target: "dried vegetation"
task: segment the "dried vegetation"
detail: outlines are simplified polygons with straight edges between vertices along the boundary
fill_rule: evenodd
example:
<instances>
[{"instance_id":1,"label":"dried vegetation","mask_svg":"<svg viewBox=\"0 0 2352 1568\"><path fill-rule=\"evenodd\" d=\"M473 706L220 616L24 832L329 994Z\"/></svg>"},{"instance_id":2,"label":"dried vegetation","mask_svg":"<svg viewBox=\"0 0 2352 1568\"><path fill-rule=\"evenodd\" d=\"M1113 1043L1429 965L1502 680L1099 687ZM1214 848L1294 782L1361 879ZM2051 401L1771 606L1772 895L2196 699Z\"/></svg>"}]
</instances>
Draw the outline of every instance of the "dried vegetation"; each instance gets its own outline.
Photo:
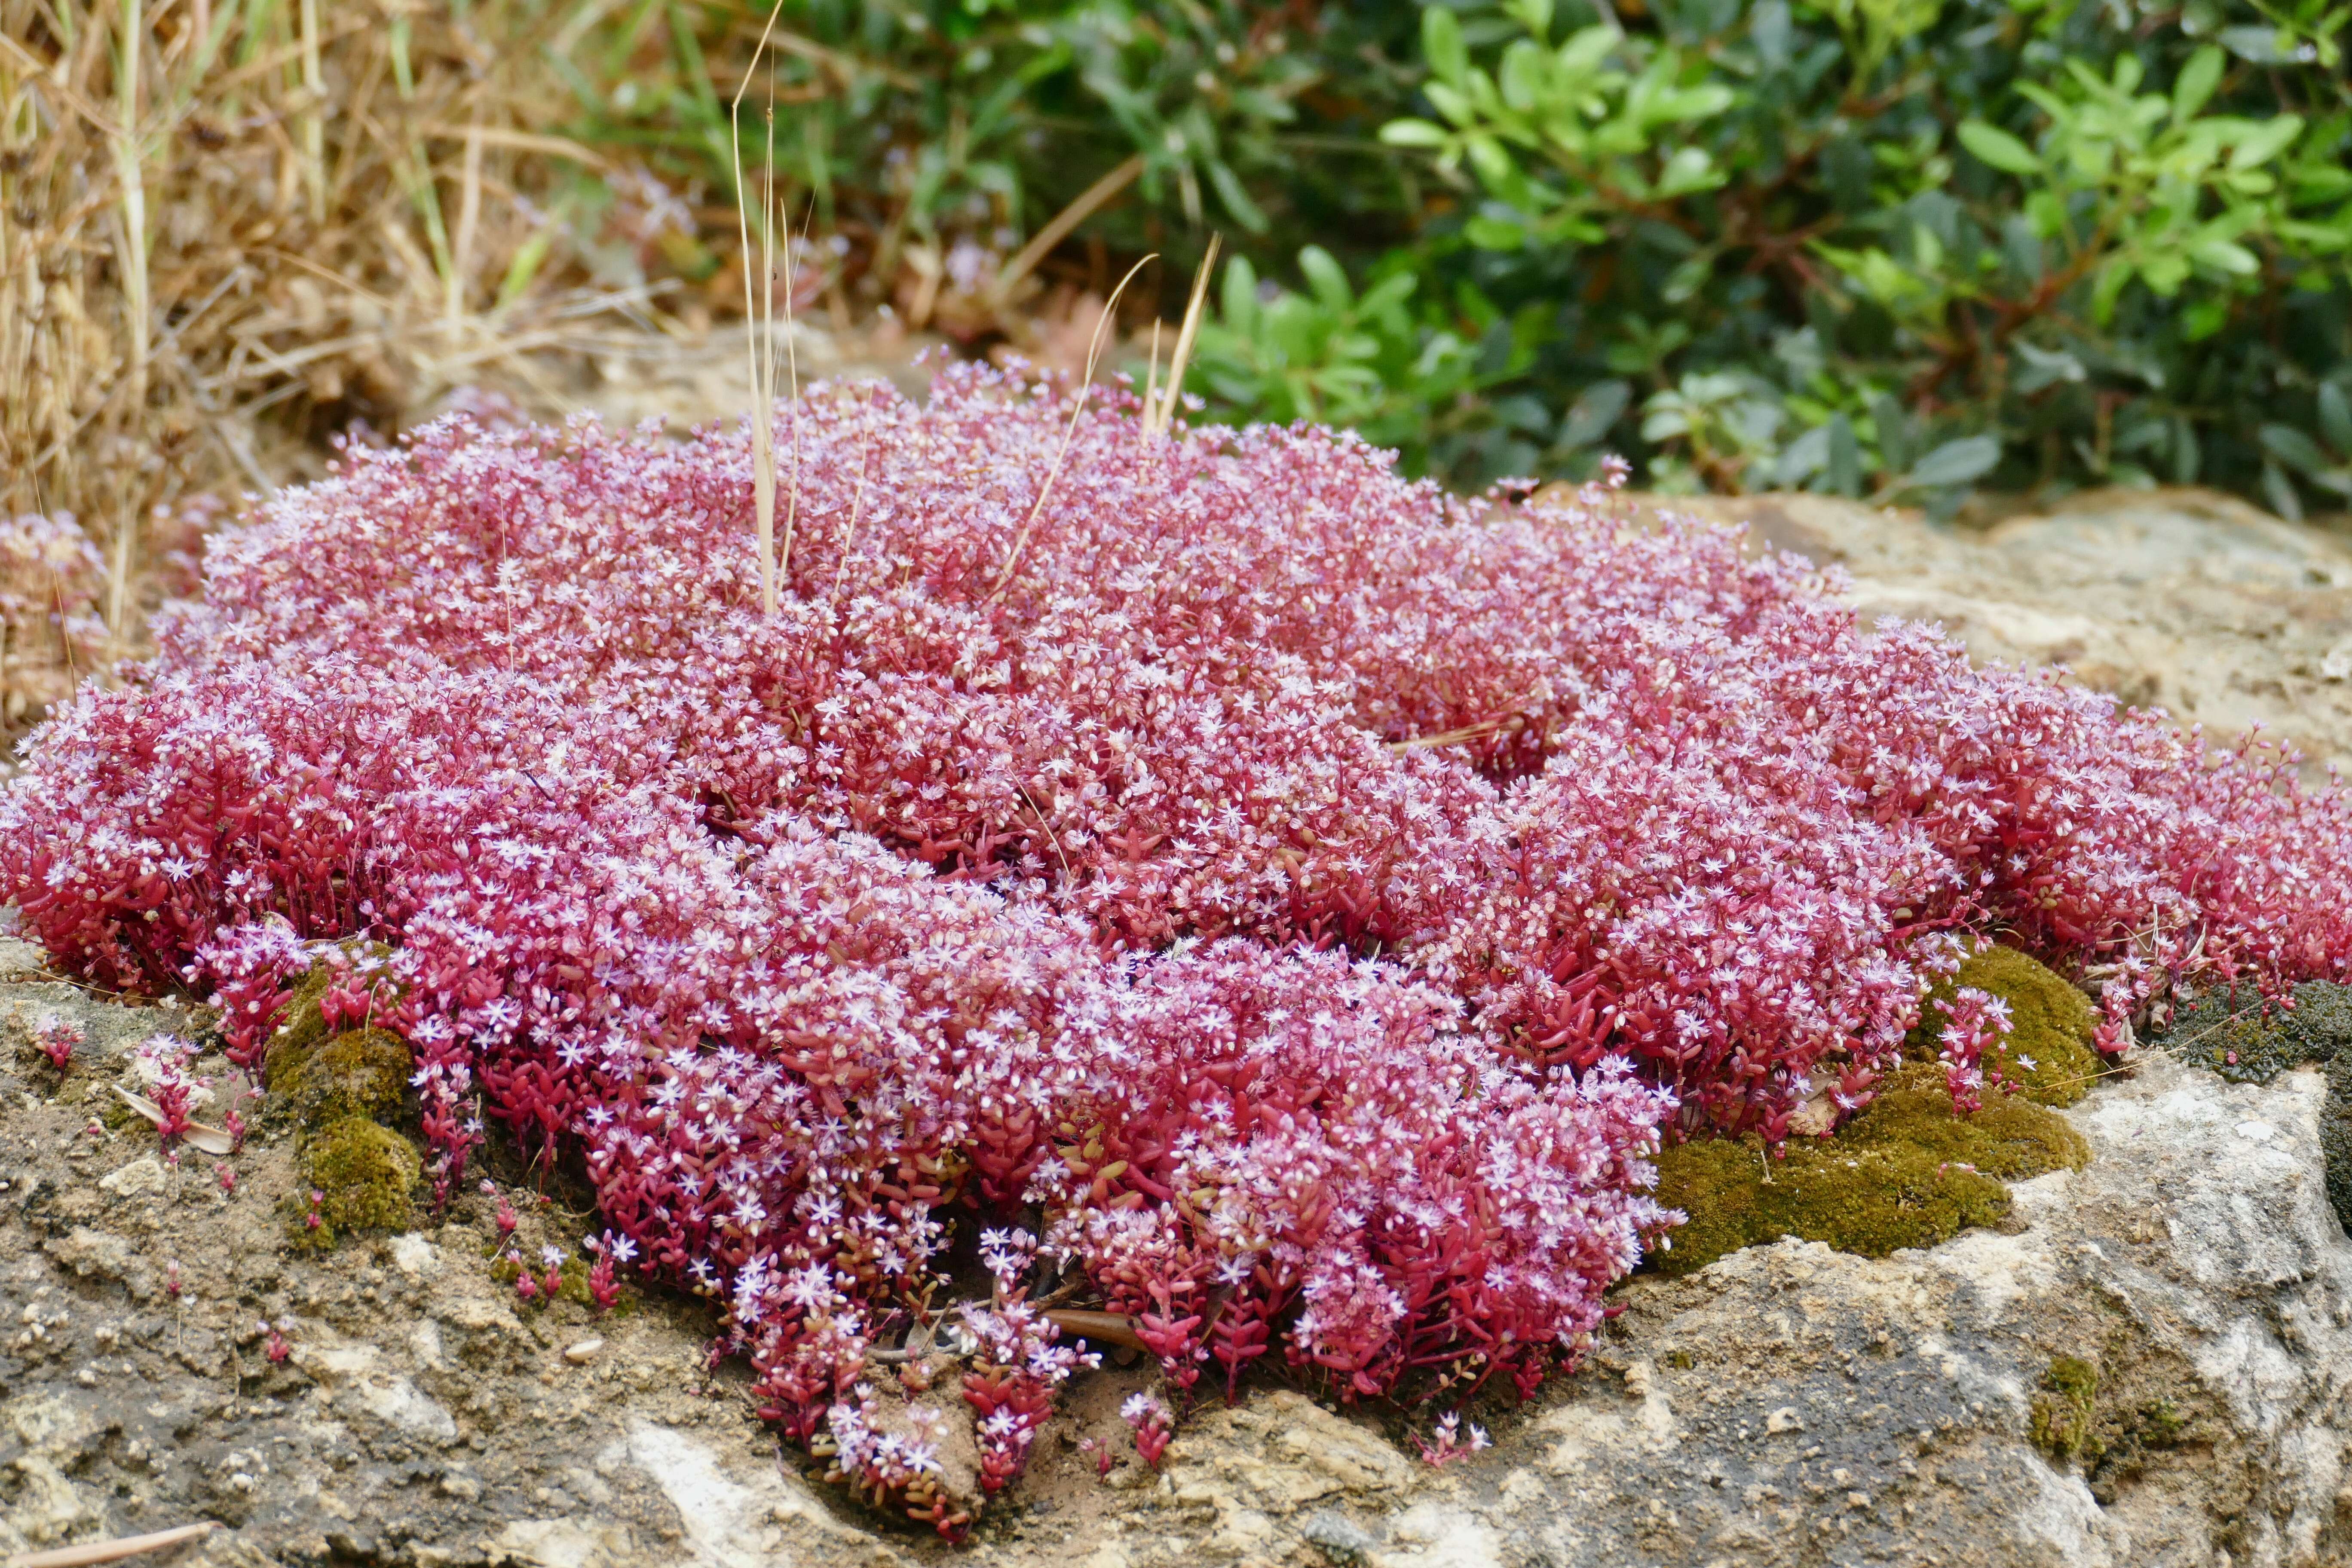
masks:
<instances>
[{"instance_id":1,"label":"dried vegetation","mask_svg":"<svg viewBox=\"0 0 2352 1568\"><path fill-rule=\"evenodd\" d=\"M526 357L621 315L667 325L633 258L686 219L667 191L604 152L545 132L570 102L550 44L597 24L598 7L505 0L461 8L270 0L0 0L0 734L19 730L90 670L142 648L146 614L193 586L196 542L232 495L315 472L325 437L391 427L404 411L498 370L526 386L545 374Z\"/></svg>"}]
</instances>

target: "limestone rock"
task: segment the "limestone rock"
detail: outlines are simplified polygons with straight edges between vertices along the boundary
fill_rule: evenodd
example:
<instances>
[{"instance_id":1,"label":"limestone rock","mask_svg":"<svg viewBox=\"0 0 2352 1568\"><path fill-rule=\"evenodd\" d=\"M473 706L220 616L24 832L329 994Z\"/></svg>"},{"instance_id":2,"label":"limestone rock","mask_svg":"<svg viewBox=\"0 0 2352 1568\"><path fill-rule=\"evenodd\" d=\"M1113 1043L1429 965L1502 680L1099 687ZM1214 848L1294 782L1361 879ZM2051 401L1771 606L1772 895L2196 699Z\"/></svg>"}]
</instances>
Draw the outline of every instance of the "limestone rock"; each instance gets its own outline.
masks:
<instances>
[{"instance_id":1,"label":"limestone rock","mask_svg":"<svg viewBox=\"0 0 2352 1568\"><path fill-rule=\"evenodd\" d=\"M1397 1413L1338 1412L1279 1387L1193 1411L1155 1473L1125 1456L1104 1483L1076 1437L1123 1435L1110 1372L1080 1380L1031 1469L961 1554L848 1505L750 1418L743 1391L706 1371L711 1319L691 1301L655 1300L599 1318L574 1301L525 1310L488 1275L488 1203L469 1194L446 1224L317 1257L283 1254L268 1193L292 1189L294 1152L264 1139L247 1148L238 1198L185 1181L122 1203L99 1185L141 1160L135 1129L89 1143L79 1109L32 1100L19 1124L41 1163L15 1173L0 1240L6 1451L0 1455L0 1552L216 1518L232 1526L186 1552L188 1563L614 1563L751 1568L965 1561L1022 1568L1143 1568L1198 1564L1509 1565L1864 1563L2276 1565L2352 1562L2352 1251L2328 1203L2322 1150L2326 1078L2310 1066L2237 1083L2156 1049L2062 1113L2092 1150L2087 1166L2017 1184L2007 1231L1972 1230L1937 1247L1870 1260L1787 1239L1734 1254L1683 1279L1638 1276L1586 1367L1517 1410L1485 1408L1495 1447L1438 1470L1408 1451ZM183 1265L176 1300L137 1277L167 1255ZM263 1316L290 1342L283 1364L258 1354ZM562 1354L593 1335L605 1347L584 1365Z\"/></svg>"}]
</instances>

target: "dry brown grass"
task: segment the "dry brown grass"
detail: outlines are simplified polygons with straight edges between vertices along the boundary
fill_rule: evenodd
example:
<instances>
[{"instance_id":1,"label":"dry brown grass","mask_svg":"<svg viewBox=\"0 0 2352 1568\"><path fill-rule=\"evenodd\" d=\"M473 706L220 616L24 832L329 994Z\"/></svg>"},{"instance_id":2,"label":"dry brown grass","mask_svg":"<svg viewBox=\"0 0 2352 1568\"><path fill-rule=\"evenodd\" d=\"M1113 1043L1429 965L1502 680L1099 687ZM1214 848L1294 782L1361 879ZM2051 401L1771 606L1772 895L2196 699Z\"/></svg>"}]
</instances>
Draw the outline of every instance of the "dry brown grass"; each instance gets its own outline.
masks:
<instances>
[{"instance_id":1,"label":"dry brown grass","mask_svg":"<svg viewBox=\"0 0 2352 1568\"><path fill-rule=\"evenodd\" d=\"M602 0L0 0L0 747L86 677L142 651L148 615L166 598L193 590L201 535L247 493L317 474L337 433L395 430L460 386L491 386L542 417L657 384L698 418L743 410L739 369L722 400L702 386L712 310L741 299L757 323L753 405L773 405L779 345L787 374L897 372L911 349L900 318L856 326L824 248L778 243L793 226L781 191L759 192L764 221L719 224L609 151L554 133L635 69L639 9ZM1073 374L1102 353L1108 279L1039 284L1047 252L1135 179L1133 159L1086 194L958 309L964 330ZM763 96L757 7L711 36L711 83ZM791 315L824 301L827 352ZM789 558L794 485L774 495ZM644 281L682 267L704 280L697 287ZM589 81L577 61L614 75Z\"/></svg>"},{"instance_id":2,"label":"dry brown grass","mask_svg":"<svg viewBox=\"0 0 2352 1568\"><path fill-rule=\"evenodd\" d=\"M0 0L0 517L70 517L97 555L96 574L69 540L0 542L1 727L14 727L83 661L133 651L148 609L174 585L168 553L185 497L257 489L316 468L322 437L357 423L384 428L442 389L479 379L487 366L529 381L531 352L615 311L663 327L648 287L593 282L582 240L623 247L644 239L663 196L596 151L545 132L569 108L545 45L604 10L590 1L482 0L464 9L397 0Z\"/></svg>"}]
</instances>

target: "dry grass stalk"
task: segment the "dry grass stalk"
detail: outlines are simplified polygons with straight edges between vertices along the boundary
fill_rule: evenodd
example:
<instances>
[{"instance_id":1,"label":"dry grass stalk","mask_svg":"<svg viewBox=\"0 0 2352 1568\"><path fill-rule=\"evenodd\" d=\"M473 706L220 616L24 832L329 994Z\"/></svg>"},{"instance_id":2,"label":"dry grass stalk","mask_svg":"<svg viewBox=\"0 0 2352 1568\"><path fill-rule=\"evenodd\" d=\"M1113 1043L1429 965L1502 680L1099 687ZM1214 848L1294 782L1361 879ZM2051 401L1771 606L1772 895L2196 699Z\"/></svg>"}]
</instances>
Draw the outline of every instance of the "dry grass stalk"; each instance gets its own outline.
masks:
<instances>
[{"instance_id":1,"label":"dry grass stalk","mask_svg":"<svg viewBox=\"0 0 2352 1568\"><path fill-rule=\"evenodd\" d=\"M1185 370L1205 309L1208 285L1220 248L1221 236L1213 235L1196 273L1171 361L1168 383L1158 405L1147 404L1142 419L1145 435L1166 435L1171 430L1180 401Z\"/></svg>"},{"instance_id":2,"label":"dry grass stalk","mask_svg":"<svg viewBox=\"0 0 2352 1568\"><path fill-rule=\"evenodd\" d=\"M1005 264L992 285L992 300L1002 307L1023 279L1084 221L1127 189L1142 174L1146 163L1141 154L1135 154L1119 163L1087 188L1044 226Z\"/></svg>"},{"instance_id":3,"label":"dry grass stalk","mask_svg":"<svg viewBox=\"0 0 2352 1568\"><path fill-rule=\"evenodd\" d=\"M604 195L606 159L543 129L570 116L576 100L545 57L551 37L600 26L598 0L478 0L470 7L414 7L388 0L0 0L0 513L67 518L97 552L103 584L86 611L79 566L50 582L29 561L57 542L0 550L0 579L19 564L32 579L0 583L0 599L105 621L102 648L73 655L81 674L107 655L138 653L147 612L183 584L183 498L249 489L316 472L319 437L355 423L381 429L446 389L579 327L598 309L650 317L643 285L592 285L571 231L603 240ZM79 635L13 625L0 635L0 732L16 728L59 694Z\"/></svg>"},{"instance_id":4,"label":"dry grass stalk","mask_svg":"<svg viewBox=\"0 0 2352 1568\"><path fill-rule=\"evenodd\" d=\"M215 1521L206 1521L137 1536L88 1542L16 1555L7 1560L5 1568L88 1568L163 1550L203 1538L220 1527Z\"/></svg>"},{"instance_id":5,"label":"dry grass stalk","mask_svg":"<svg viewBox=\"0 0 2352 1568\"><path fill-rule=\"evenodd\" d=\"M1155 316L1152 324L1147 383L1142 400L1143 416L1139 421L1139 450L1147 446L1151 434L1150 428L1152 411L1156 405L1161 321Z\"/></svg>"},{"instance_id":6,"label":"dry grass stalk","mask_svg":"<svg viewBox=\"0 0 2352 1568\"><path fill-rule=\"evenodd\" d=\"M1002 572L989 596L992 601L1004 593L1024 552L1027 539L1052 493L1089 396L1104 336L1115 321L1119 300L1135 277L1158 257L1155 252L1136 262L1121 279L1100 312L1090 342L1082 380L1064 437L1053 464L1041 485L1034 505L1022 525Z\"/></svg>"},{"instance_id":7,"label":"dry grass stalk","mask_svg":"<svg viewBox=\"0 0 2352 1568\"><path fill-rule=\"evenodd\" d=\"M762 614L773 615L778 605L774 523L777 473L773 447L774 381L773 323L774 302L772 154L772 105L766 121L769 147L761 189L759 279L756 288L750 258L754 255L750 220L751 195L743 170L740 132L741 106L768 47L783 2L776 0L730 107L730 153L736 182L736 208L743 268L748 366L752 401L751 430L757 547Z\"/></svg>"}]
</instances>

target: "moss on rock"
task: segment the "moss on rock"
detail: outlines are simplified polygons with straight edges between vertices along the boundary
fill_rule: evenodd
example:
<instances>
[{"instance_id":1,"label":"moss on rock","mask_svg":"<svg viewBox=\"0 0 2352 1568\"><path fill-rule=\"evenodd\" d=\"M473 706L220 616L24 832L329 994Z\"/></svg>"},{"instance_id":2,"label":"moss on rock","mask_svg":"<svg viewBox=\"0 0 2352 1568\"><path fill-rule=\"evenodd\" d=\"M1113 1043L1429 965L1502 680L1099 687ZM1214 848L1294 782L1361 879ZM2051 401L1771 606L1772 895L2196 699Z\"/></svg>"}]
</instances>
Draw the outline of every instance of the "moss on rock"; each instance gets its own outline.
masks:
<instances>
[{"instance_id":1,"label":"moss on rock","mask_svg":"<svg viewBox=\"0 0 2352 1568\"><path fill-rule=\"evenodd\" d=\"M351 1232L406 1226L413 1217L412 1193L424 1168L421 1150L398 1126L414 1124L408 1086L414 1052L397 1034L373 1026L331 1032L320 1005L334 982L353 971L380 976L388 951L356 942L343 946L344 963L320 961L293 987L283 1021L269 1041L263 1062L269 1115L294 1127L305 1190L287 1204L287 1218L297 1243L323 1250Z\"/></svg>"},{"instance_id":2,"label":"moss on rock","mask_svg":"<svg viewBox=\"0 0 2352 1568\"><path fill-rule=\"evenodd\" d=\"M2329 1062L2349 1054L2345 1047L2352 1045L2352 988L2315 981L2294 987L2292 1010L2273 1005L2251 988L2217 987L2176 1008L2168 1027L2156 1043L2183 1062L2209 1068L2232 1082L2268 1083L2281 1072L2308 1062Z\"/></svg>"},{"instance_id":3,"label":"moss on rock","mask_svg":"<svg viewBox=\"0 0 2352 1568\"><path fill-rule=\"evenodd\" d=\"M1696 1141L1668 1149L1659 1157L1659 1199L1690 1216L1652 1260L1669 1278L1690 1273L1737 1249L1790 1236L1870 1257L1937 1243L1966 1228L1999 1223L2011 1203L2004 1182L2086 1163L2088 1147L2063 1118L2019 1096L1990 1096L1985 1109L1966 1119L1954 1114L1939 1068L1913 1064L1893 1074L1872 1106L1831 1140L1790 1142L1777 1159L1756 1139Z\"/></svg>"},{"instance_id":4,"label":"moss on rock","mask_svg":"<svg viewBox=\"0 0 2352 1568\"><path fill-rule=\"evenodd\" d=\"M1939 1056L1942 1016L1935 1003L1951 998L1961 986L1979 989L2008 1003L2012 1027L1999 1058L1986 1061L2036 1104L2063 1107L2080 1100L2103 1068L2093 1044L2098 1018L2087 996L2064 978L2020 950L1989 943L1979 943L1962 963L1957 977L1937 983L1923 1005L1922 1021L1906 1040L1906 1055L1913 1060L1932 1061Z\"/></svg>"},{"instance_id":5,"label":"moss on rock","mask_svg":"<svg viewBox=\"0 0 2352 1568\"><path fill-rule=\"evenodd\" d=\"M363 1116L349 1116L325 1126L309 1140L302 1152L302 1171L310 1186L321 1194L316 1206L323 1223L314 1229L308 1226L307 1217L297 1222L304 1239L315 1247L331 1247L341 1235L358 1230L405 1227L412 1216L412 1194L423 1169L418 1151L407 1139Z\"/></svg>"},{"instance_id":6,"label":"moss on rock","mask_svg":"<svg viewBox=\"0 0 2352 1568\"><path fill-rule=\"evenodd\" d=\"M2042 1393L2033 1403L2030 1430L2034 1443L2054 1460L2097 1459L2105 1447L2095 1426L2095 1406L2099 1385L2098 1367L2078 1357L2062 1356L2053 1361L2041 1381Z\"/></svg>"},{"instance_id":7,"label":"moss on rock","mask_svg":"<svg viewBox=\"0 0 2352 1568\"><path fill-rule=\"evenodd\" d=\"M2059 1348L2039 1382L2027 1421L2030 1438L2055 1464L2074 1463L2101 1506L2111 1506L2160 1454L2186 1444L2208 1444L2230 1425L2219 1401L2178 1353L2152 1346L2143 1327L2118 1314L2098 1344L2077 1339L2072 1346Z\"/></svg>"},{"instance_id":8,"label":"moss on rock","mask_svg":"<svg viewBox=\"0 0 2352 1568\"><path fill-rule=\"evenodd\" d=\"M321 1127L354 1116L378 1121L400 1110L413 1068L413 1054L407 1043L387 1030L371 1029L344 1032L291 1060L273 1089L303 1128Z\"/></svg>"},{"instance_id":9,"label":"moss on rock","mask_svg":"<svg viewBox=\"0 0 2352 1568\"><path fill-rule=\"evenodd\" d=\"M1984 1175L2004 1181L2025 1179L2062 1168L2079 1168L2089 1161L2089 1145L2070 1123L2032 1100L2030 1092L1986 1094L1981 1110L1964 1117L1956 1115L1941 1067L1921 1067L1902 1069L1886 1079L1872 1105L1832 1141L1831 1146L1916 1152L1943 1162L1965 1164Z\"/></svg>"},{"instance_id":10,"label":"moss on rock","mask_svg":"<svg viewBox=\"0 0 2352 1568\"><path fill-rule=\"evenodd\" d=\"M320 1004L334 977L332 966L320 962L315 964L294 984L281 1023L271 1037L264 1056L264 1085L275 1089L299 1068L299 1063L329 1038Z\"/></svg>"},{"instance_id":11,"label":"moss on rock","mask_svg":"<svg viewBox=\"0 0 2352 1568\"><path fill-rule=\"evenodd\" d=\"M345 965L323 959L316 963L292 986L281 1022L268 1041L264 1057L264 1084L274 1090L283 1081L281 1075L293 1071L302 1060L328 1041L331 1033L324 1018L320 1004L333 983L357 966L382 979L391 950L379 944L355 941L342 944Z\"/></svg>"}]
</instances>

